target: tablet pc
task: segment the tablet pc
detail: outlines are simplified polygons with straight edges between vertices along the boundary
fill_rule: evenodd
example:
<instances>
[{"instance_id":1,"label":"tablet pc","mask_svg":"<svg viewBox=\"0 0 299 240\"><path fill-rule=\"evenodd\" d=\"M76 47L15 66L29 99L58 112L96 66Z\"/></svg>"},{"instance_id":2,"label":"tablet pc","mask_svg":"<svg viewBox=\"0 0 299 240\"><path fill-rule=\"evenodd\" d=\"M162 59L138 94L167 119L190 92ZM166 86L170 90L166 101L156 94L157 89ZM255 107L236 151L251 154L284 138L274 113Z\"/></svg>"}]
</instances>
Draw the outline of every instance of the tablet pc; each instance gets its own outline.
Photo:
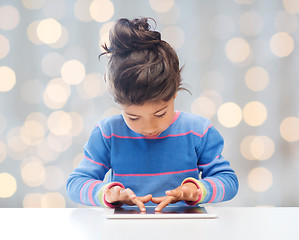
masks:
<instances>
[{"instance_id":1,"label":"tablet pc","mask_svg":"<svg viewBox=\"0 0 299 240\"><path fill-rule=\"evenodd\" d=\"M105 209L104 216L109 219L141 219L139 218L148 219L193 219L212 218L216 218L217 215L212 207L208 206L202 207L204 206L168 206L164 208L161 212L155 212L155 206L150 206L146 207L146 212L141 212L137 206L125 206L118 208L111 208Z\"/></svg>"}]
</instances>

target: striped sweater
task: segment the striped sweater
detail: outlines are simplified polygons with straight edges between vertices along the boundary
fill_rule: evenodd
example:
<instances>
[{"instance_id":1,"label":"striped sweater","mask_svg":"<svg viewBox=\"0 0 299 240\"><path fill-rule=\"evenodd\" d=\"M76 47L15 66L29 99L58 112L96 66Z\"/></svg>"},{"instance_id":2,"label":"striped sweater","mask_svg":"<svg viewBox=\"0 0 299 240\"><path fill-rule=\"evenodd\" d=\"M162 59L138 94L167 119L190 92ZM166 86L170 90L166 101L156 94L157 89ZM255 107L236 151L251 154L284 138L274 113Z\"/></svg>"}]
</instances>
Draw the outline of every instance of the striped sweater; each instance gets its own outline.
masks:
<instances>
[{"instance_id":1,"label":"striped sweater","mask_svg":"<svg viewBox=\"0 0 299 240\"><path fill-rule=\"evenodd\" d=\"M207 119L191 113L177 112L175 119L171 125L156 138L148 138L129 129L121 115L114 116L100 121L93 130L89 139L84 148L84 158L67 180L67 191L70 198L75 202L91 206L113 206L106 202L103 193L104 188L116 185L132 189L137 196L143 196L151 193L154 197L165 196L165 191L174 189L187 181L192 181L203 191L197 203L212 203L230 200L235 196L238 190L238 180L228 161L222 157L223 143L223 138ZM187 204L182 201L176 204ZM105 176L108 171L109 177ZM145 205L154 204L150 202ZM103 182L105 177L107 181Z\"/></svg>"}]
</instances>

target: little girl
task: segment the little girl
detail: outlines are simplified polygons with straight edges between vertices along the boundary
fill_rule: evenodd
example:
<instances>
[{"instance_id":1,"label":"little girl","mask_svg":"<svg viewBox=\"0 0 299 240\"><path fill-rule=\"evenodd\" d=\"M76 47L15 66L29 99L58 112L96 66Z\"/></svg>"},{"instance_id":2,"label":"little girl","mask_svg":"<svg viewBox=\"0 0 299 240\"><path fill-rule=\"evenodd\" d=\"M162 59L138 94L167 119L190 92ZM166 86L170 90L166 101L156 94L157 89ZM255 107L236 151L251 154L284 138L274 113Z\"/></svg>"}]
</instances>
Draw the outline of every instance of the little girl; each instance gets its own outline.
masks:
<instances>
[{"instance_id":1,"label":"little girl","mask_svg":"<svg viewBox=\"0 0 299 240\"><path fill-rule=\"evenodd\" d=\"M140 18L131 21L127 19L119 19L110 32L110 46L104 45L104 54L109 55L108 68L106 76L109 90L121 110L122 114L102 120L94 128L84 150L84 157L82 161L69 177L67 183L67 191L71 199L80 204L97 206L114 207L124 204L137 205L141 211L145 211L145 205L157 204L156 211L160 211L169 204L187 204L192 205L225 201L232 199L238 191L238 180L228 161L222 157L223 143L223 138L207 119L200 116L174 110L174 102L178 91L184 89L181 85L181 71L177 54L169 44L161 39L160 33L150 29L147 18ZM106 173L111 169L108 182L103 183Z\"/></svg>"}]
</instances>

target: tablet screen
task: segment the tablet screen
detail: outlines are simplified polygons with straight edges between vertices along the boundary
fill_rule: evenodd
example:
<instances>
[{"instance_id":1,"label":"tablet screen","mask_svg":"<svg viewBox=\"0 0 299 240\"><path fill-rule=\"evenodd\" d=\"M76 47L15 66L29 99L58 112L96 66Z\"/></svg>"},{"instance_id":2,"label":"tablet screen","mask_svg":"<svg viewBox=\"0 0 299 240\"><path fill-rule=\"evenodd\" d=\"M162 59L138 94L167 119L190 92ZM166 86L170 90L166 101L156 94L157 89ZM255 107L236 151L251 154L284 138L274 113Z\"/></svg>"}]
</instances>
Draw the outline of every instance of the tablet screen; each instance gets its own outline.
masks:
<instances>
[{"instance_id":1,"label":"tablet screen","mask_svg":"<svg viewBox=\"0 0 299 240\"><path fill-rule=\"evenodd\" d=\"M198 207L182 206L178 206L176 207L166 207L159 212L155 212L155 207L147 207L146 209L146 213L143 214L203 214L207 213L206 209L203 207ZM126 206L124 207L116 208L114 212L114 214L140 214L140 211L138 207L134 206L132 207Z\"/></svg>"}]
</instances>

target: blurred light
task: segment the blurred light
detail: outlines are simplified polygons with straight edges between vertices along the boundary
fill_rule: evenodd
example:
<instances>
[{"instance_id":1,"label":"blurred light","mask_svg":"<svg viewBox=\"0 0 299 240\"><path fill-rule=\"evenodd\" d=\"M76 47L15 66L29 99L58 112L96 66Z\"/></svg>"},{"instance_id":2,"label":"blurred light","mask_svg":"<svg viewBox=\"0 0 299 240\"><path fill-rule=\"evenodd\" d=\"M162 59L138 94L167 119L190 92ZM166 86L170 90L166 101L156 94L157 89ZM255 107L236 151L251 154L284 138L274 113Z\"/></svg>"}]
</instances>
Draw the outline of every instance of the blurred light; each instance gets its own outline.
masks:
<instances>
[{"instance_id":1,"label":"blurred light","mask_svg":"<svg viewBox=\"0 0 299 240\"><path fill-rule=\"evenodd\" d=\"M33 120L29 120L25 122L23 128L22 126L20 131L22 140L22 141L26 143L28 145L36 145L40 143L43 139L45 135L45 130L42 124L37 121Z\"/></svg>"},{"instance_id":2,"label":"blurred light","mask_svg":"<svg viewBox=\"0 0 299 240\"><path fill-rule=\"evenodd\" d=\"M212 35L219 39L225 39L231 36L235 30L234 22L233 22L232 18L226 15L220 14L218 15L217 15L211 20L210 27L210 31Z\"/></svg>"},{"instance_id":3,"label":"blurred light","mask_svg":"<svg viewBox=\"0 0 299 240\"><path fill-rule=\"evenodd\" d=\"M258 136L253 138L251 143L250 145L250 149L253 157L258 160L266 160L270 158L274 153L274 151L275 149L273 140L267 136Z\"/></svg>"},{"instance_id":4,"label":"blurred light","mask_svg":"<svg viewBox=\"0 0 299 240\"><path fill-rule=\"evenodd\" d=\"M64 186L65 181L64 180L64 174L62 170L59 167L55 166L47 166L45 170L46 170L46 177L44 182L43 185L44 188L51 191L60 189L60 188Z\"/></svg>"},{"instance_id":5,"label":"blurred light","mask_svg":"<svg viewBox=\"0 0 299 240\"><path fill-rule=\"evenodd\" d=\"M43 140L40 144L36 146L36 150L37 154L41 160L46 161L44 162L49 162L54 161L59 157L60 153L53 150L49 145L47 140Z\"/></svg>"},{"instance_id":6,"label":"blurred light","mask_svg":"<svg viewBox=\"0 0 299 240\"><path fill-rule=\"evenodd\" d=\"M53 77L59 76L60 74L60 70L62 66L65 61L63 56L58 53L54 52L53 52L46 54L44 58L42 60L42 69L44 73L48 76Z\"/></svg>"},{"instance_id":7,"label":"blurred light","mask_svg":"<svg viewBox=\"0 0 299 240\"><path fill-rule=\"evenodd\" d=\"M89 8L93 0L77 0L74 6L74 12L75 16L79 21L84 22L88 22L92 20L91 16L90 15Z\"/></svg>"},{"instance_id":8,"label":"blurred light","mask_svg":"<svg viewBox=\"0 0 299 240\"><path fill-rule=\"evenodd\" d=\"M55 78L50 81L47 86L43 94L43 98L45 105L51 109L58 109L63 107L66 103L71 93L71 91L70 86L64 82L61 78Z\"/></svg>"},{"instance_id":9,"label":"blurred light","mask_svg":"<svg viewBox=\"0 0 299 240\"><path fill-rule=\"evenodd\" d=\"M21 136L21 128L17 127L11 129L10 130L7 135L7 143L10 148L11 149L16 152L22 152L26 150L27 150L28 146L23 140Z\"/></svg>"},{"instance_id":10,"label":"blurred light","mask_svg":"<svg viewBox=\"0 0 299 240\"><path fill-rule=\"evenodd\" d=\"M0 198L10 198L16 192L17 188L17 183L15 177L14 178L11 174L4 172L5 173L0 173Z\"/></svg>"},{"instance_id":11,"label":"blurred light","mask_svg":"<svg viewBox=\"0 0 299 240\"><path fill-rule=\"evenodd\" d=\"M0 7L0 29L3 30L12 30L16 28L19 23L20 19L20 15L18 10L14 7L10 5L5 5Z\"/></svg>"},{"instance_id":12,"label":"blurred light","mask_svg":"<svg viewBox=\"0 0 299 240\"><path fill-rule=\"evenodd\" d=\"M6 57L9 52L10 48L10 44L8 40L5 36L1 35L0 36L0 59L2 59Z\"/></svg>"},{"instance_id":13,"label":"blurred light","mask_svg":"<svg viewBox=\"0 0 299 240\"><path fill-rule=\"evenodd\" d=\"M77 90L80 96L80 97L88 99L90 99L101 96L105 93L106 89L105 83L103 75L102 75L98 73L94 73L92 74L88 74L85 78L81 83L80 85L77 85Z\"/></svg>"},{"instance_id":14,"label":"blurred light","mask_svg":"<svg viewBox=\"0 0 299 240\"><path fill-rule=\"evenodd\" d=\"M241 16L240 21L240 27L242 32L249 36L255 36L262 32L262 31L264 27L263 19L261 15L255 11L249 11L251 12L246 12Z\"/></svg>"},{"instance_id":15,"label":"blurred light","mask_svg":"<svg viewBox=\"0 0 299 240\"><path fill-rule=\"evenodd\" d=\"M248 160L255 160L255 157L254 157L250 148L252 142L255 137L256 136L246 136L241 142L240 147L240 151L243 157L247 159Z\"/></svg>"},{"instance_id":16,"label":"blurred light","mask_svg":"<svg viewBox=\"0 0 299 240\"><path fill-rule=\"evenodd\" d=\"M80 135L84 128L84 121L81 115L75 112L70 112L69 114L71 118L72 123L71 128L69 132L73 137L76 136Z\"/></svg>"},{"instance_id":17,"label":"blurred light","mask_svg":"<svg viewBox=\"0 0 299 240\"><path fill-rule=\"evenodd\" d=\"M41 125L44 130L45 133L47 130L47 120L48 120L46 116L41 112L33 112L31 113L26 117L25 122L28 122L33 121L37 122Z\"/></svg>"},{"instance_id":18,"label":"blurred light","mask_svg":"<svg viewBox=\"0 0 299 240\"><path fill-rule=\"evenodd\" d=\"M224 126L228 128L236 127L241 121L242 119L242 111L240 107L235 103L231 102L227 102L227 103L222 104L218 110L217 114L219 122Z\"/></svg>"},{"instance_id":19,"label":"blurred light","mask_svg":"<svg viewBox=\"0 0 299 240\"><path fill-rule=\"evenodd\" d=\"M37 35L38 37L43 43L48 44L52 44L56 42L60 39L62 32L62 28L59 22L54 19L50 18L48 18L39 22L37 28Z\"/></svg>"},{"instance_id":20,"label":"blurred light","mask_svg":"<svg viewBox=\"0 0 299 240\"><path fill-rule=\"evenodd\" d=\"M274 19L275 26L278 32L281 32L292 33L296 31L298 25L298 21L296 15L290 13L285 11L281 11L277 13Z\"/></svg>"},{"instance_id":21,"label":"blurred light","mask_svg":"<svg viewBox=\"0 0 299 240\"><path fill-rule=\"evenodd\" d=\"M53 44L49 44L50 47L55 48L63 48L66 44L68 41L68 32L66 28L62 26L61 29L61 35L59 39L54 43Z\"/></svg>"},{"instance_id":22,"label":"blurred light","mask_svg":"<svg viewBox=\"0 0 299 240\"><path fill-rule=\"evenodd\" d=\"M16 83L16 76L14 71L10 67L4 66L0 66L0 80L1 78L0 87L0 92L7 92L11 90L12 90Z\"/></svg>"},{"instance_id":23,"label":"blurred light","mask_svg":"<svg viewBox=\"0 0 299 240\"><path fill-rule=\"evenodd\" d=\"M264 68L257 66L255 67L251 67L245 74L245 80L247 87L253 91L261 91L265 89L268 86L269 82L269 77L268 73Z\"/></svg>"},{"instance_id":24,"label":"blurred light","mask_svg":"<svg viewBox=\"0 0 299 240\"><path fill-rule=\"evenodd\" d=\"M116 115L121 114L121 110L118 108L110 108L106 110L102 113L101 118L102 119L112 116Z\"/></svg>"},{"instance_id":25,"label":"blurred light","mask_svg":"<svg viewBox=\"0 0 299 240\"><path fill-rule=\"evenodd\" d=\"M48 127L50 131L54 134L59 136L68 134L68 133L72 127L72 120L69 114L63 111L56 111L51 114L48 119Z\"/></svg>"},{"instance_id":26,"label":"blurred light","mask_svg":"<svg viewBox=\"0 0 299 240\"><path fill-rule=\"evenodd\" d=\"M279 32L281 33L274 34L271 39L270 42L270 46L272 53L279 57L284 57L288 56L293 52L294 48L294 41L293 37L289 35L290 34L283 32Z\"/></svg>"},{"instance_id":27,"label":"blurred light","mask_svg":"<svg viewBox=\"0 0 299 240\"><path fill-rule=\"evenodd\" d=\"M162 39L169 43L173 48L178 49L182 46L185 40L184 31L180 28L177 26L176 26L172 25L174 26L169 26L164 28L162 31L161 36L162 34Z\"/></svg>"},{"instance_id":28,"label":"blurred light","mask_svg":"<svg viewBox=\"0 0 299 240\"><path fill-rule=\"evenodd\" d=\"M25 8L33 10L34 9L40 9L45 5L46 1L47 0L22 0L22 2Z\"/></svg>"},{"instance_id":29,"label":"blurred light","mask_svg":"<svg viewBox=\"0 0 299 240\"><path fill-rule=\"evenodd\" d=\"M55 192L51 193L47 193L42 196L41 203L41 207L44 208L65 208L65 200L63 196L59 193Z\"/></svg>"},{"instance_id":30,"label":"blurred light","mask_svg":"<svg viewBox=\"0 0 299 240\"><path fill-rule=\"evenodd\" d=\"M54 135L51 133L49 133L47 139L48 143L50 148L55 151L60 153L68 150L70 147L72 143L72 137L67 135L62 135L60 136Z\"/></svg>"},{"instance_id":31,"label":"blurred light","mask_svg":"<svg viewBox=\"0 0 299 240\"><path fill-rule=\"evenodd\" d=\"M87 54L85 49L78 45L72 45L74 46L69 46L64 53L64 56L65 60L76 60L80 61L84 66L87 62Z\"/></svg>"},{"instance_id":32,"label":"blurred light","mask_svg":"<svg viewBox=\"0 0 299 240\"><path fill-rule=\"evenodd\" d=\"M174 0L149 0L149 3L152 9L157 12L161 13L162 12L166 12L170 10L173 6L174 4Z\"/></svg>"},{"instance_id":33,"label":"blurred light","mask_svg":"<svg viewBox=\"0 0 299 240\"><path fill-rule=\"evenodd\" d=\"M255 0L233 0L237 3L243 5L248 5L254 3Z\"/></svg>"},{"instance_id":34,"label":"blurred light","mask_svg":"<svg viewBox=\"0 0 299 240\"><path fill-rule=\"evenodd\" d=\"M1 140L0 142L0 163L1 163L6 159L7 155L7 148L5 144L5 142L4 144Z\"/></svg>"},{"instance_id":35,"label":"blurred light","mask_svg":"<svg viewBox=\"0 0 299 240\"><path fill-rule=\"evenodd\" d=\"M79 84L85 77L85 68L83 64L80 61L76 60L71 60L64 63L61 69L61 75L63 80L67 83L71 85Z\"/></svg>"},{"instance_id":36,"label":"blurred light","mask_svg":"<svg viewBox=\"0 0 299 240\"><path fill-rule=\"evenodd\" d=\"M243 118L246 123L250 126L259 126L263 124L266 121L267 117L267 110L265 106L261 103L257 101L254 101L247 103L243 109Z\"/></svg>"},{"instance_id":37,"label":"blurred light","mask_svg":"<svg viewBox=\"0 0 299 240\"><path fill-rule=\"evenodd\" d=\"M287 117L281 122L280 127L280 133L283 139L289 142L295 142L299 140L299 118L295 117Z\"/></svg>"},{"instance_id":38,"label":"blurred light","mask_svg":"<svg viewBox=\"0 0 299 240\"><path fill-rule=\"evenodd\" d=\"M188 54L189 60L201 63L207 62L210 58L212 54L213 49L214 45L213 47L210 40L208 39L202 36L203 37L196 37L189 39L188 40L188 45L184 45L186 46L188 50L187 51L193 54Z\"/></svg>"},{"instance_id":39,"label":"blurred light","mask_svg":"<svg viewBox=\"0 0 299 240\"><path fill-rule=\"evenodd\" d=\"M298 0L283 0L283 5L286 10L287 11L294 14L298 14L299 12L299 4Z\"/></svg>"},{"instance_id":40,"label":"blurred light","mask_svg":"<svg viewBox=\"0 0 299 240\"><path fill-rule=\"evenodd\" d=\"M165 25L171 25L175 24L179 21L181 14L180 8L174 2L174 4L170 10L166 12L158 12L157 15L157 19L162 23Z\"/></svg>"},{"instance_id":41,"label":"blurred light","mask_svg":"<svg viewBox=\"0 0 299 240\"><path fill-rule=\"evenodd\" d=\"M201 77L201 82L204 84L206 84L205 88L211 88L216 89L221 92L222 91L224 90L225 84L224 78L223 75L216 71L211 71L204 73Z\"/></svg>"},{"instance_id":42,"label":"blurred light","mask_svg":"<svg viewBox=\"0 0 299 240\"><path fill-rule=\"evenodd\" d=\"M116 22L109 22L104 24L103 24L101 28L99 33L100 41L100 48L101 52L104 52L104 50L101 46L105 44L108 46L110 46L109 37L109 32L115 23Z\"/></svg>"},{"instance_id":43,"label":"blurred light","mask_svg":"<svg viewBox=\"0 0 299 240\"><path fill-rule=\"evenodd\" d=\"M211 118L215 115L216 111L216 107L214 102L209 98L204 96L201 96L196 99L195 99L191 105L191 111L192 113L200 115L207 118Z\"/></svg>"},{"instance_id":44,"label":"blurred light","mask_svg":"<svg viewBox=\"0 0 299 240\"><path fill-rule=\"evenodd\" d=\"M114 13L114 7L113 3L109 0L94 0L91 4L89 8L91 18L96 21L99 22L105 22L112 18L112 17Z\"/></svg>"},{"instance_id":45,"label":"blurred light","mask_svg":"<svg viewBox=\"0 0 299 240\"><path fill-rule=\"evenodd\" d=\"M20 95L22 99L25 103L32 104L37 104L41 102L42 100L42 95L44 88L44 87L40 81L36 80L27 80L26 82L25 80L21 87L20 91Z\"/></svg>"},{"instance_id":46,"label":"blurred light","mask_svg":"<svg viewBox=\"0 0 299 240\"><path fill-rule=\"evenodd\" d=\"M272 173L267 169L262 167L258 167L251 170L248 176L248 183L251 189L257 192L264 192L268 190L271 186L273 182L273 180Z\"/></svg>"},{"instance_id":47,"label":"blurred light","mask_svg":"<svg viewBox=\"0 0 299 240\"><path fill-rule=\"evenodd\" d=\"M27 28L27 36L30 41L34 44L36 45L40 45L44 43L39 39L39 38L37 34L37 28L40 22L41 21L34 21L32 22L31 22Z\"/></svg>"},{"instance_id":48,"label":"blurred light","mask_svg":"<svg viewBox=\"0 0 299 240\"><path fill-rule=\"evenodd\" d=\"M43 194L39 193L28 193L23 200L23 207L26 208L41 208L41 201Z\"/></svg>"},{"instance_id":49,"label":"blurred light","mask_svg":"<svg viewBox=\"0 0 299 240\"><path fill-rule=\"evenodd\" d=\"M74 170L79 164L82 160L84 156L84 154L82 153L78 153L80 154L77 154L75 158L73 160L73 166L72 164Z\"/></svg>"},{"instance_id":50,"label":"blurred light","mask_svg":"<svg viewBox=\"0 0 299 240\"><path fill-rule=\"evenodd\" d=\"M35 162L30 162L24 165L21 169L21 175L23 180L25 184L31 187L37 187L42 185L45 180L46 176L46 172L44 167L41 162L37 161Z\"/></svg>"},{"instance_id":51,"label":"blurred light","mask_svg":"<svg viewBox=\"0 0 299 240\"><path fill-rule=\"evenodd\" d=\"M2 116L0 112L0 135L3 133L6 127L6 120L4 116L3 115Z\"/></svg>"},{"instance_id":52,"label":"blurred light","mask_svg":"<svg viewBox=\"0 0 299 240\"><path fill-rule=\"evenodd\" d=\"M67 9L68 9L66 1L56 0L50 0L52 1L47 1L43 8L44 15L49 18L60 19L62 19L66 14Z\"/></svg>"},{"instance_id":53,"label":"blurred light","mask_svg":"<svg viewBox=\"0 0 299 240\"><path fill-rule=\"evenodd\" d=\"M229 40L225 47L225 51L228 58L228 59L234 63L239 63L244 62L250 55L250 51L251 53L250 47L246 40L245 40L242 38L236 37L238 38L233 38Z\"/></svg>"}]
</instances>

